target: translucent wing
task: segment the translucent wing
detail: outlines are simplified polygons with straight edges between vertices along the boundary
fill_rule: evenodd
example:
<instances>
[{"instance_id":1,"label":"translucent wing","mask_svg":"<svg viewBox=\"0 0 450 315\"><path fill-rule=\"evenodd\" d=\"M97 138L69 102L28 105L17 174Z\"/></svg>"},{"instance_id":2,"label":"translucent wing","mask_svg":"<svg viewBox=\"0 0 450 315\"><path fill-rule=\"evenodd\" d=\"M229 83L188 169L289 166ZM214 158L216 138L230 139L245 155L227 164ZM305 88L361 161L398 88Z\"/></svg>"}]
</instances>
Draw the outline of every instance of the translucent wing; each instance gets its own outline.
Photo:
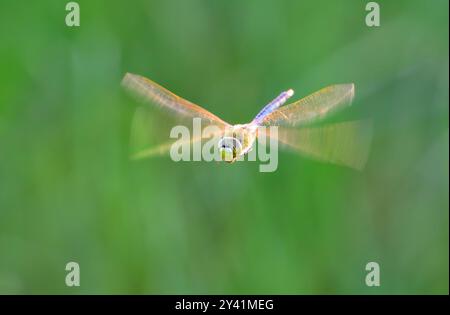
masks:
<instances>
[{"instance_id":1,"label":"translucent wing","mask_svg":"<svg viewBox=\"0 0 450 315\"><path fill-rule=\"evenodd\" d=\"M276 137L281 145L306 156L324 162L328 162L353 168L359 170L363 169L367 160L370 146L372 130L372 125L370 121L364 120L359 120L332 124L316 127L305 127L297 129L278 127L278 134ZM275 137L272 133L271 137Z\"/></svg>"},{"instance_id":2,"label":"translucent wing","mask_svg":"<svg viewBox=\"0 0 450 315\"><path fill-rule=\"evenodd\" d=\"M229 126L229 124L210 112L197 105L190 102L176 95L150 80L144 77L135 74L127 73L122 80L122 85L133 94L147 102L154 104L169 110L174 114L191 118L197 117L211 124L214 124L221 127Z\"/></svg>"},{"instance_id":3,"label":"translucent wing","mask_svg":"<svg viewBox=\"0 0 450 315\"><path fill-rule=\"evenodd\" d=\"M159 145L154 146L132 153L131 159L137 160L151 157L156 156L160 156L166 154L171 150L172 146L175 142L173 141L169 141ZM190 146L205 139L208 139L212 137L218 138L221 133L215 134L209 134L209 137L201 136L193 137L186 140L177 141L177 146L181 146L187 144Z\"/></svg>"},{"instance_id":4,"label":"translucent wing","mask_svg":"<svg viewBox=\"0 0 450 315\"><path fill-rule=\"evenodd\" d=\"M171 113L170 117L158 115L150 111L151 108L141 106L136 109L131 126L130 143L131 157L134 159L140 159L168 153L175 142L179 144L183 142L193 144L204 139L210 138L220 134L226 128L230 125L215 115L199 106L179 97L152 81L144 77L138 75L127 73L122 80L122 85L132 94L145 102L167 110ZM170 132L173 127L180 124L178 118L184 118L182 125L186 127L189 131L189 136L186 140L174 139L170 139ZM193 118L200 118L201 124L197 133L193 132ZM207 127L214 127L215 132L203 133Z\"/></svg>"},{"instance_id":5,"label":"translucent wing","mask_svg":"<svg viewBox=\"0 0 450 315\"><path fill-rule=\"evenodd\" d=\"M224 129L214 124L204 124L204 123L193 125L193 120L190 125L174 125L172 120L162 117L157 116L145 106L140 106L135 111L131 125L130 140L130 150L131 158L136 160L156 156L167 154L175 143L179 146L184 145L190 146L203 140L207 141L213 138L217 138L224 133ZM182 135L176 132L172 135L176 138L171 138L173 127L183 128L186 133Z\"/></svg>"},{"instance_id":6,"label":"translucent wing","mask_svg":"<svg viewBox=\"0 0 450 315\"><path fill-rule=\"evenodd\" d=\"M340 84L324 88L312 94L293 103L281 107L272 112L262 119L260 125L294 126L299 126L322 119L328 114L351 104L354 94L354 84Z\"/></svg>"},{"instance_id":7,"label":"translucent wing","mask_svg":"<svg viewBox=\"0 0 450 315\"><path fill-rule=\"evenodd\" d=\"M136 160L143 159L155 156L160 156L165 154L170 151L170 149L174 142L170 141L165 143L147 148L136 152L132 152L131 159ZM199 137L201 138L194 138L190 139L187 141L190 145L195 143L201 140L203 138Z\"/></svg>"}]
</instances>

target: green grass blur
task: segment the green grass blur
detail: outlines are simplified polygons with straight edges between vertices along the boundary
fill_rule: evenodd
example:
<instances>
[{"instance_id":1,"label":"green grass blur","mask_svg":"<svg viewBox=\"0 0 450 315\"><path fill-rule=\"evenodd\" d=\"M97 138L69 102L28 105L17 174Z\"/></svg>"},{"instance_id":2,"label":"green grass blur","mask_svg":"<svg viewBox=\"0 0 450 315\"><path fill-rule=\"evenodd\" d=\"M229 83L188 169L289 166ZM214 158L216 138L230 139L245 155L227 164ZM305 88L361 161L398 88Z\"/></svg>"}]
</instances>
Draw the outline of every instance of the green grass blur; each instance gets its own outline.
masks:
<instances>
[{"instance_id":1,"label":"green grass blur","mask_svg":"<svg viewBox=\"0 0 450 315\"><path fill-rule=\"evenodd\" d=\"M372 29L365 25L365 0L243 1L170 0L166 1L81 1L81 27L71 29L65 25L65 1L4 1L0 5L0 294L186 293L293 294L448 294L449 282L449 186L448 1L432 0L381 1L381 27ZM330 84L350 82L357 84L354 105L340 115L340 119L371 118L375 129L369 161L363 173L315 161L287 152L280 152L277 172L260 173L257 162L229 164L197 162L175 163L165 157L132 162L128 159L130 123L137 104L119 86L124 72L142 74L232 123L248 122L262 106L286 88L296 89L295 100ZM77 261L81 269L81 287L71 289L64 284L66 262ZM365 286L365 265L372 260L381 266L381 287Z\"/></svg>"}]
</instances>

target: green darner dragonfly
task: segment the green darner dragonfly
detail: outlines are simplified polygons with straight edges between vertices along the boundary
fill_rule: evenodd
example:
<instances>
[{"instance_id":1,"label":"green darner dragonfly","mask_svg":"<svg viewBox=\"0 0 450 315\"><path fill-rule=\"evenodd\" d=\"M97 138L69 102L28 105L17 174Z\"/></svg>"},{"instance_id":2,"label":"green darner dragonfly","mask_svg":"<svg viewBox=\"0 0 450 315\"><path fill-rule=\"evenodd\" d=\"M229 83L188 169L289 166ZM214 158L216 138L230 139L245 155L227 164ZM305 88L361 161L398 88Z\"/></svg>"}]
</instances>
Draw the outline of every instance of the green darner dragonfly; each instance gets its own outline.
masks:
<instances>
[{"instance_id":1,"label":"green darner dragonfly","mask_svg":"<svg viewBox=\"0 0 450 315\"><path fill-rule=\"evenodd\" d=\"M122 84L126 89L146 102L170 111L175 116L180 117L201 119L207 125L213 125L217 127L217 134L208 136L219 136L217 144L222 160L232 162L249 152L254 145L257 138L262 136L275 137L269 133L261 134L261 126L278 126L276 139L282 146L314 159L346 166L359 170L363 168L367 160L369 148L370 124L364 120L335 123L317 127L311 127L311 123L322 120L330 114L350 105L354 96L355 89L354 84L341 84L329 86L290 104L284 105L287 100L295 93L292 89L283 92L260 111L250 123L231 125L205 109L174 94L149 79L135 74L127 73L122 80ZM141 158L164 154L170 150L171 142L155 146L137 153L134 157ZM191 142L201 141L203 136L192 138Z\"/></svg>"}]
</instances>

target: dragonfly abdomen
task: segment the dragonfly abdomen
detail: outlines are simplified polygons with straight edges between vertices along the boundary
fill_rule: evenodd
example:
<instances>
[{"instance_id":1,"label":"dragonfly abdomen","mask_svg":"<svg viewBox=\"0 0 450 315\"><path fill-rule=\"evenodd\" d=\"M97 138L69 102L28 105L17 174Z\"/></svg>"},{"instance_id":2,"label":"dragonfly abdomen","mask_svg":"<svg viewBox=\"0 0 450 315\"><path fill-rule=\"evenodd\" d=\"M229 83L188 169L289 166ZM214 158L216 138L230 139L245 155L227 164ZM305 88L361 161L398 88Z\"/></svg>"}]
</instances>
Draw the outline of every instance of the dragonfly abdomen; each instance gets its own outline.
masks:
<instances>
[{"instance_id":1,"label":"dragonfly abdomen","mask_svg":"<svg viewBox=\"0 0 450 315\"><path fill-rule=\"evenodd\" d=\"M269 114L282 105L294 94L294 91L291 89L288 90L283 92L277 97L264 107L255 117L253 121L258 124L263 120L265 116Z\"/></svg>"}]
</instances>

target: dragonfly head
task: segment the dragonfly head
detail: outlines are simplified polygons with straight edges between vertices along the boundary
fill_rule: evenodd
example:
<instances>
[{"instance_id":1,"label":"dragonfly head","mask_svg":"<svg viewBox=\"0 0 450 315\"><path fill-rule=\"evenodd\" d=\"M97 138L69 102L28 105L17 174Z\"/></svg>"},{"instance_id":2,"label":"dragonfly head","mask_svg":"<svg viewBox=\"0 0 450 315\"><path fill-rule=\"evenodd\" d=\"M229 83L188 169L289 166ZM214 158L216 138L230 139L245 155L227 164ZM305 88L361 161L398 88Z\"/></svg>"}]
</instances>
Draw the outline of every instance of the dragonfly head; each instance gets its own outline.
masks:
<instances>
[{"instance_id":1,"label":"dragonfly head","mask_svg":"<svg viewBox=\"0 0 450 315\"><path fill-rule=\"evenodd\" d=\"M229 163L234 162L239 155L242 150L242 145L240 141L236 138L232 137L223 137L219 140L218 145L218 147L221 159L224 161L229 162Z\"/></svg>"}]
</instances>

